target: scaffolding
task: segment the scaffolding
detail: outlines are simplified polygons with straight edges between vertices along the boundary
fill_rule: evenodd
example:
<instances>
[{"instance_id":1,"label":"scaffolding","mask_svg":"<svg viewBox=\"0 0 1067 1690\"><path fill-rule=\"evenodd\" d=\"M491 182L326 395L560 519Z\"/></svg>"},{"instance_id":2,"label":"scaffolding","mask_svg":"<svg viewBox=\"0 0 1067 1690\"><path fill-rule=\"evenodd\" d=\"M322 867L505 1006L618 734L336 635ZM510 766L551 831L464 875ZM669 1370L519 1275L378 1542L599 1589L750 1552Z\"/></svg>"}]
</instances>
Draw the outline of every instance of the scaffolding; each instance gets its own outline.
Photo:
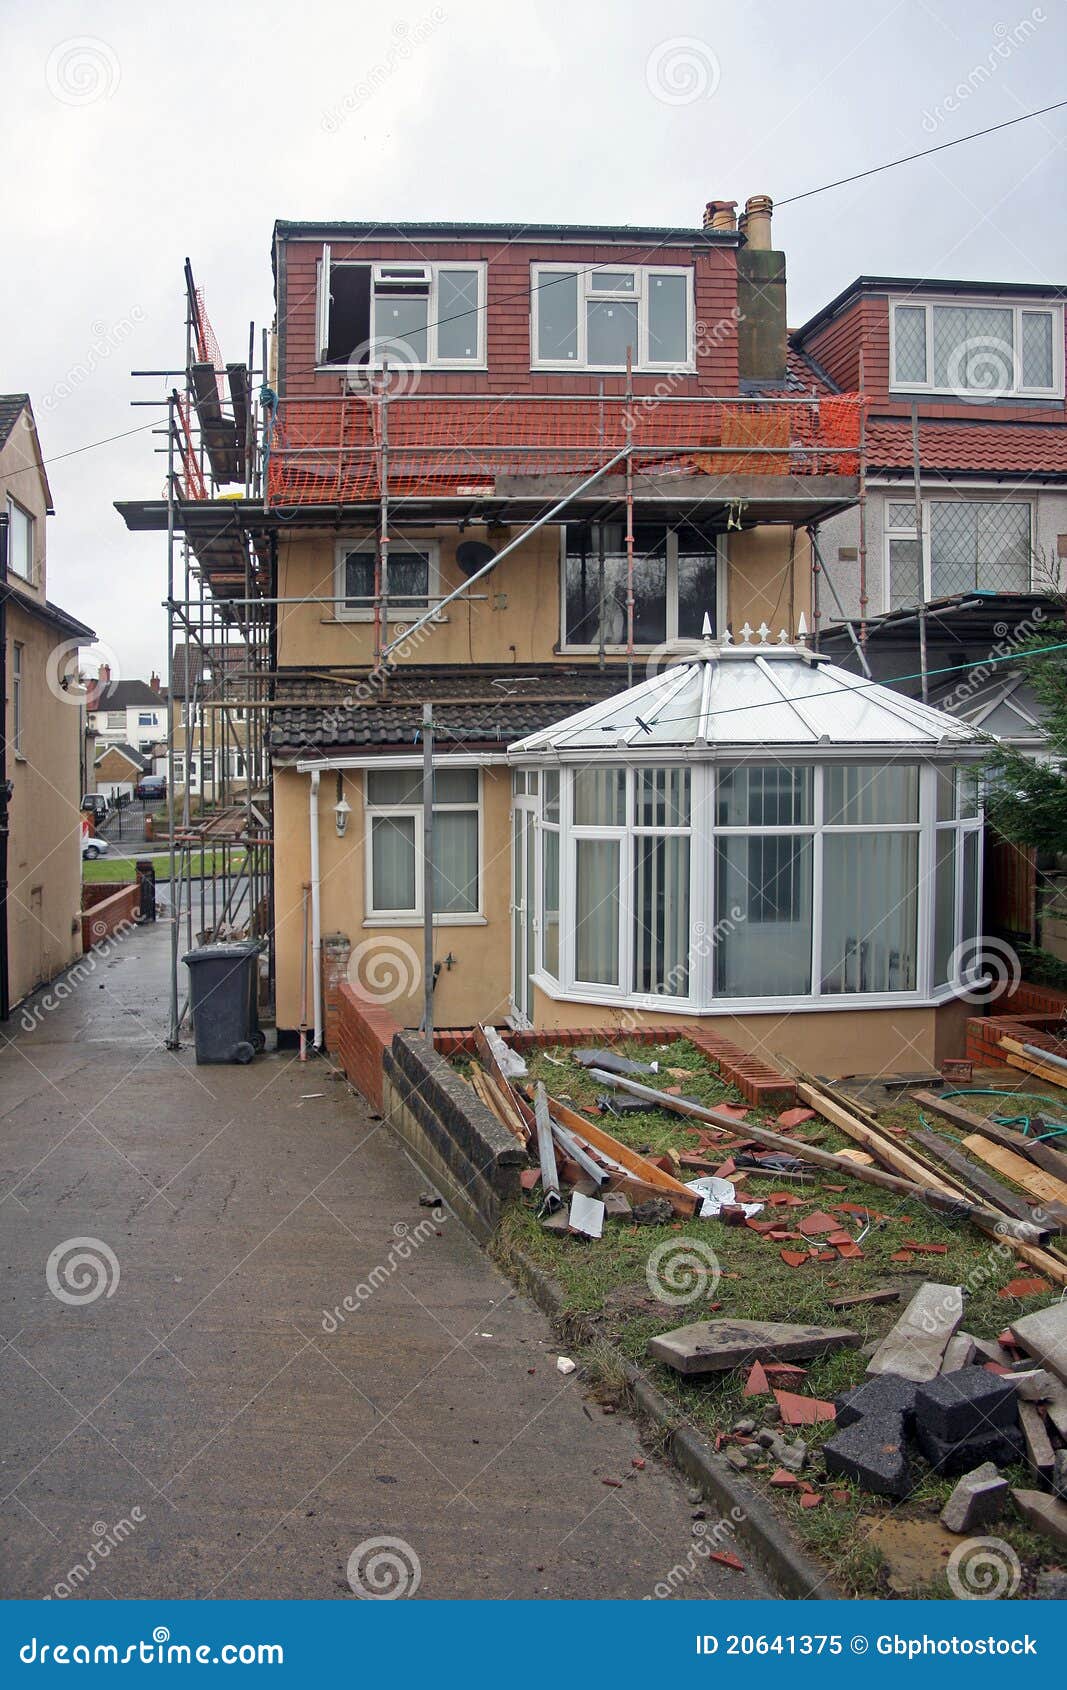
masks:
<instances>
[{"instance_id":1,"label":"scaffolding","mask_svg":"<svg viewBox=\"0 0 1067 1690\"><path fill-rule=\"evenodd\" d=\"M261 1016L272 1015L275 971L272 785L269 750L271 712L277 706L279 609L287 605L336 604L333 581L306 597L279 597L278 538L299 528L365 526L374 536L372 651L360 672L386 685L402 629L390 628L389 545L432 524L513 536L451 593L431 597L413 625L417 630L456 597L476 598L471 589L545 524L570 518L588 526L603 583L605 523L622 523L626 555L625 658L631 678L634 664L635 508L664 520L699 520L717 532L771 522L792 528L790 595L796 534L854 503L863 450L863 396L779 393L723 398L675 392L670 381L637 396L630 373L617 393L596 393L426 393L392 379L387 361L378 369L341 372L340 389L323 396L280 398L271 386L268 335L263 333L258 369L253 325L244 362L225 363L187 260L185 369L133 373L169 380L165 500L119 506L130 527L167 531L168 822L172 908L171 1045L178 1046L189 1008L180 985L182 947L240 935L262 942ZM605 662L602 583L599 660Z\"/></svg>"}]
</instances>

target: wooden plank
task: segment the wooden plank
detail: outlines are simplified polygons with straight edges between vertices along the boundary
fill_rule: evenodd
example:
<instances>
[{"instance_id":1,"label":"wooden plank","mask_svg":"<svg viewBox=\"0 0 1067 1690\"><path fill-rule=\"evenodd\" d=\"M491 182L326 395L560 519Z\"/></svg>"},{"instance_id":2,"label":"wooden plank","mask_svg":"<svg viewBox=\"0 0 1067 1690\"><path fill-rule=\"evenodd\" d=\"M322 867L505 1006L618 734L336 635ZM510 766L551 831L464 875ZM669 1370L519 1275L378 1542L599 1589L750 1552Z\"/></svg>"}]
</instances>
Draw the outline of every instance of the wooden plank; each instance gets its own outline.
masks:
<instances>
[{"instance_id":1,"label":"wooden plank","mask_svg":"<svg viewBox=\"0 0 1067 1690\"><path fill-rule=\"evenodd\" d=\"M1043 1202L1062 1204L1067 1203L1067 1184L1037 1168L1022 1157L990 1141L984 1134L975 1132L963 1140L964 1146L989 1165Z\"/></svg>"},{"instance_id":2,"label":"wooden plank","mask_svg":"<svg viewBox=\"0 0 1067 1690\"><path fill-rule=\"evenodd\" d=\"M889 1288L845 1295L831 1299L829 1307L835 1311L866 1305L881 1305L899 1301L901 1293L898 1289Z\"/></svg>"},{"instance_id":3,"label":"wooden plank","mask_svg":"<svg viewBox=\"0 0 1067 1690\"><path fill-rule=\"evenodd\" d=\"M963 1319L963 1295L961 1286L927 1282L918 1291L901 1317L882 1342L868 1363L867 1374L893 1374L922 1383L939 1375L946 1347Z\"/></svg>"},{"instance_id":4,"label":"wooden plank","mask_svg":"<svg viewBox=\"0 0 1067 1690\"><path fill-rule=\"evenodd\" d=\"M475 1045L487 1071L504 1097L513 1108L520 1121L524 1124L529 1136L536 1134L536 1123L533 1110L512 1084L510 1078L503 1070L492 1045L481 1027L477 1025L474 1030Z\"/></svg>"},{"instance_id":5,"label":"wooden plank","mask_svg":"<svg viewBox=\"0 0 1067 1690\"><path fill-rule=\"evenodd\" d=\"M568 1128L596 1149L600 1150L669 1200L676 1212L690 1216L695 1213L701 1200L696 1193L689 1191L685 1185L578 1113L551 1097L548 1101L549 1110L561 1124Z\"/></svg>"},{"instance_id":6,"label":"wooden plank","mask_svg":"<svg viewBox=\"0 0 1067 1690\"><path fill-rule=\"evenodd\" d=\"M958 1183L932 1168L925 1159L911 1154L901 1146L868 1126L816 1088L800 1082L797 1087L799 1097L894 1172L917 1183L954 1193L959 1191Z\"/></svg>"},{"instance_id":7,"label":"wooden plank","mask_svg":"<svg viewBox=\"0 0 1067 1690\"><path fill-rule=\"evenodd\" d=\"M921 1129L912 1129L912 1135L931 1155L944 1161L969 1187L986 1201L1021 1220L1035 1220L1031 1209L1023 1197L1010 1190L974 1164L956 1147L934 1133ZM1046 1230L1064 1230L1059 1225Z\"/></svg>"},{"instance_id":8,"label":"wooden plank","mask_svg":"<svg viewBox=\"0 0 1067 1690\"><path fill-rule=\"evenodd\" d=\"M1032 1139L1013 1129L990 1120L958 1105L953 1100L944 1100L931 1093L916 1090L912 1095L915 1102L968 1131L979 1131L994 1142L1025 1156L1032 1162L1054 1176L1067 1180L1067 1157L1048 1144ZM1005 1101L1010 1102L1012 1093L1005 1093Z\"/></svg>"},{"instance_id":9,"label":"wooden plank","mask_svg":"<svg viewBox=\"0 0 1067 1690\"><path fill-rule=\"evenodd\" d=\"M493 1083L491 1077L484 1072L477 1063L471 1061L470 1066L471 1078L475 1091L485 1105L493 1113L500 1123L510 1130L525 1149L527 1142L527 1136L520 1120L514 1112L508 1110L506 1103Z\"/></svg>"},{"instance_id":10,"label":"wooden plank","mask_svg":"<svg viewBox=\"0 0 1067 1690\"><path fill-rule=\"evenodd\" d=\"M1063 1088L1067 1082L1067 1075L1064 1071L1042 1064L1036 1059L1024 1054L1020 1055L1010 1050L1004 1050L1004 1060L1007 1065L1039 1079L1044 1083L1054 1085Z\"/></svg>"}]
</instances>

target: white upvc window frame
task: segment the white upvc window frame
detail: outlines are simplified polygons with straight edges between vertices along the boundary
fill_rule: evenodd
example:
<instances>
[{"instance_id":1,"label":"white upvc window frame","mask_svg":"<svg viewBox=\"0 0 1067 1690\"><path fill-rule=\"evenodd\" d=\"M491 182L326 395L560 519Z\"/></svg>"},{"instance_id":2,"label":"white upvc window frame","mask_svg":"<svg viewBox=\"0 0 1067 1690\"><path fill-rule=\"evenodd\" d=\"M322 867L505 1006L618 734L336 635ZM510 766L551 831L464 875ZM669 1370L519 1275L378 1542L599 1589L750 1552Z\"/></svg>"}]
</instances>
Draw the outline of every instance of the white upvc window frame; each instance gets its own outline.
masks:
<instances>
[{"instance_id":1,"label":"white upvc window frame","mask_svg":"<svg viewBox=\"0 0 1067 1690\"><path fill-rule=\"evenodd\" d=\"M576 643L568 640L567 617L567 525L561 525L559 532L559 619L560 636L559 649L562 655L582 655L599 651L598 642ZM677 531L665 524L667 531L666 582L666 644L679 642L678 625L678 554ZM726 626L728 602L727 581L728 559L728 543L726 534L717 534L712 542L715 558L715 605L707 608L714 611L715 623L714 633L718 634ZM626 643L605 643L604 652L613 655L626 654ZM658 644L635 643L634 651L644 653L658 649ZM641 559L635 555L634 569L635 579L641 568Z\"/></svg>"},{"instance_id":2,"label":"white upvc window frame","mask_svg":"<svg viewBox=\"0 0 1067 1690\"><path fill-rule=\"evenodd\" d=\"M388 559L405 552L428 554L428 580L425 598L413 599L407 602L384 593L382 609L388 611L391 624L395 627L426 612L441 596L440 571L440 543L436 540L390 538L387 550ZM374 621L374 607L371 603L362 608L353 608L346 599L345 563L348 556L358 552L373 559L377 543L374 535L362 535L337 541L335 545L334 580L334 616L337 621L367 623Z\"/></svg>"},{"instance_id":3,"label":"white upvc window frame","mask_svg":"<svg viewBox=\"0 0 1067 1690\"><path fill-rule=\"evenodd\" d=\"M591 267L575 263L533 261L531 265L530 368L534 369L599 374L625 372L625 362L617 365L588 364L587 307L590 301L608 301L637 302L638 345L634 350L633 373L695 372L695 273L692 265L617 263ZM576 356L574 360L541 358L538 353L539 339L541 277L570 273L577 277L577 319ZM656 275L683 276L686 281L686 357L680 361L654 360L649 355L649 310L650 282ZM593 275L625 270L635 276L635 286L632 291L596 289L591 286Z\"/></svg>"},{"instance_id":4,"label":"white upvc window frame","mask_svg":"<svg viewBox=\"0 0 1067 1690\"><path fill-rule=\"evenodd\" d=\"M929 297L923 296L889 297L889 393L912 393L953 398L962 403L1000 403L1018 398L1054 400L1064 398L1064 322L1062 305L1054 302L1027 301L1009 297ZM980 390L938 386L933 381L933 310L946 307L960 309L988 309L1011 310L1013 314L1013 372L1018 379L1011 388L984 393ZM1048 314L1052 320L1052 386L1038 388L1024 386L1021 381L1022 359L1022 318L1023 314ZM901 308L925 310L925 342L927 382L897 380L896 371L896 311Z\"/></svg>"},{"instance_id":5,"label":"white upvc window frame","mask_svg":"<svg viewBox=\"0 0 1067 1690\"><path fill-rule=\"evenodd\" d=\"M23 757L23 740L24 718L23 704L24 682L24 644L19 641L12 641L12 748L17 759Z\"/></svg>"},{"instance_id":6,"label":"white upvc window frame","mask_svg":"<svg viewBox=\"0 0 1067 1690\"><path fill-rule=\"evenodd\" d=\"M856 753L820 758L791 757L788 766L813 768L811 822L760 826L719 826L715 819L717 780L723 764L747 761L743 756L693 763L690 810L690 923L689 994L686 998L626 991L625 984L632 976L634 827L573 826L573 785L579 762L560 764L561 889L560 894L560 975L545 972L539 932L534 985L552 1000L706 1015L726 1013L780 1013L798 1010L828 1012L860 1008L931 1007L951 1001L976 980L977 946L966 973L947 983L934 983L934 834L944 827L954 828L958 845L953 953L959 954L965 936L961 928L964 837L976 834L976 901L981 912L983 866L981 844L984 816L980 803L975 815L936 823L938 767L914 750L875 758ZM732 920L731 910L717 908L715 864L718 837L803 836L812 839L812 989L806 993L740 998L715 994L715 949L721 925ZM918 834L915 987L893 991L822 992L823 844L826 834L865 834L873 832ZM620 838L619 986L577 981L575 974L576 837ZM826 823L825 772L831 761L870 766L872 772L899 764L919 767L918 819L871 823ZM627 817L631 816L635 770L684 766L681 760L668 755L638 760L606 756L596 764L628 766ZM537 879L539 931L541 911L543 806L539 806ZM751 757L752 763L784 760ZM680 827L655 832L685 832Z\"/></svg>"},{"instance_id":7,"label":"white upvc window frame","mask_svg":"<svg viewBox=\"0 0 1067 1690\"><path fill-rule=\"evenodd\" d=\"M986 504L1011 504L1026 505L1029 510L1030 539L1029 544L1030 561L1029 580L1026 591L1035 591L1035 565L1034 542L1037 513L1035 500L1030 496L1013 494L1009 497L991 492L966 492L954 487L938 488L922 494L922 528L920 554L922 597L924 603L932 603L932 538L931 507L933 503ZM882 585L884 610L888 613L892 607L891 541L915 541L914 498L909 499L906 487L902 484L899 488L887 488L883 491L882 526L883 535L882 556ZM907 504L910 520L906 526L890 525L890 505ZM976 588L975 591L989 591L993 589Z\"/></svg>"},{"instance_id":8,"label":"white upvc window frame","mask_svg":"<svg viewBox=\"0 0 1067 1690\"><path fill-rule=\"evenodd\" d=\"M349 370L354 372L379 370L383 365L377 349L392 338L380 332L376 319L375 282L384 279L382 272L403 271L428 273L427 332L427 360L418 362L406 357L392 360L392 367L446 371L483 370L487 369L487 290L488 266L485 260L439 259L424 263L400 258L389 260L358 259L333 261L329 244L325 244L317 266L316 287L316 369L324 373ZM374 353L365 364L351 366L347 360L328 361L331 270L343 268L360 268L370 271L369 348ZM478 279L478 297L475 313L477 328L477 354L471 358L446 358L438 355L439 273L444 270L474 273Z\"/></svg>"},{"instance_id":9,"label":"white upvc window frame","mask_svg":"<svg viewBox=\"0 0 1067 1690\"><path fill-rule=\"evenodd\" d=\"M425 861L423 853L423 804L372 804L369 800L369 774L401 770L414 776L417 772L405 764L383 759L364 770L362 783L364 880L364 928L417 926L423 923L425 911ZM396 910L377 909L373 900L373 820L383 817L412 819L414 823L415 869L415 908ZM433 912L433 927L487 925L484 910L486 867L484 849L484 826L485 810L483 769L477 766L477 800L460 803L434 802L434 812L476 812L478 865L477 909L469 912ZM439 765L434 773L443 772Z\"/></svg>"},{"instance_id":10,"label":"white upvc window frame","mask_svg":"<svg viewBox=\"0 0 1067 1690\"><path fill-rule=\"evenodd\" d=\"M32 585L36 582L35 566L36 520L33 514L9 494L7 498L8 530L8 570L18 578ZM14 542L16 533L24 534L25 546L19 549L25 557L25 568L20 568L16 560L16 548Z\"/></svg>"}]
</instances>

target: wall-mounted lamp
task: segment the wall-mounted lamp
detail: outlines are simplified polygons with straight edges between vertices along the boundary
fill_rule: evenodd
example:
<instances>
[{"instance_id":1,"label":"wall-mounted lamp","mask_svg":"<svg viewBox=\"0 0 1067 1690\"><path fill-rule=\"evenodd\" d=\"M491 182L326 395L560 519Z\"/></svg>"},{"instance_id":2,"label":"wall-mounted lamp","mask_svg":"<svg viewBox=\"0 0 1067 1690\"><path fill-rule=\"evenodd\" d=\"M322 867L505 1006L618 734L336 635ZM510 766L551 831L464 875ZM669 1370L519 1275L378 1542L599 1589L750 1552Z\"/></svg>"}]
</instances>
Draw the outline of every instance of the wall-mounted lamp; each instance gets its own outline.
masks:
<instances>
[{"instance_id":1,"label":"wall-mounted lamp","mask_svg":"<svg viewBox=\"0 0 1067 1690\"><path fill-rule=\"evenodd\" d=\"M351 807L345 799L343 789L343 774L338 770L337 785L337 801L333 807L337 837L344 838L351 812Z\"/></svg>"}]
</instances>

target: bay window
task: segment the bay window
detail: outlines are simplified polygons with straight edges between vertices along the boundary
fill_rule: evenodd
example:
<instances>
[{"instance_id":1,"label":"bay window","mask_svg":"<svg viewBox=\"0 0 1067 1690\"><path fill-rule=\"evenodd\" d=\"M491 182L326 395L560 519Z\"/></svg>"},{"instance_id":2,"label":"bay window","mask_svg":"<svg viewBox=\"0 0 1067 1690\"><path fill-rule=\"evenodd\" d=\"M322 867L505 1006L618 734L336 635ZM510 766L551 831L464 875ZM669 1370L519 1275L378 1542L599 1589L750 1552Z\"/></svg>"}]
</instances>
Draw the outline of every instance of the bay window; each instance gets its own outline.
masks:
<instances>
[{"instance_id":1,"label":"bay window","mask_svg":"<svg viewBox=\"0 0 1067 1690\"><path fill-rule=\"evenodd\" d=\"M534 367L625 371L629 351L634 369L658 370L693 367L692 269L625 265L587 268L556 264L534 264L531 271L533 359Z\"/></svg>"},{"instance_id":2,"label":"bay window","mask_svg":"<svg viewBox=\"0 0 1067 1690\"><path fill-rule=\"evenodd\" d=\"M422 850L423 784L421 770L387 768L368 770L365 777L366 857L366 910L369 918L405 922L421 919L424 910L425 880ZM456 920L477 917L480 909L480 811L479 772L475 769L437 769L434 776L432 901L434 917Z\"/></svg>"},{"instance_id":3,"label":"bay window","mask_svg":"<svg viewBox=\"0 0 1067 1690\"><path fill-rule=\"evenodd\" d=\"M718 621L719 577L716 536L689 525L674 529L661 524L634 524L634 646L653 647L669 640L700 638L705 614L709 614L714 628ZM606 649L625 650L628 632L627 598L628 568L624 524L618 523L568 525L564 532L562 625L564 647L594 650L602 643Z\"/></svg>"},{"instance_id":4,"label":"bay window","mask_svg":"<svg viewBox=\"0 0 1067 1690\"><path fill-rule=\"evenodd\" d=\"M918 761L739 762L628 766L591 757L584 766L543 769L539 810L539 974L550 995L654 1005L665 997L694 1008L917 1000L958 986L978 964L981 820L975 776L962 767Z\"/></svg>"},{"instance_id":5,"label":"bay window","mask_svg":"<svg viewBox=\"0 0 1067 1690\"><path fill-rule=\"evenodd\" d=\"M1031 503L990 499L925 499L922 506L923 534L916 539L914 501L889 497L886 501L886 560L889 609L907 608L929 600L976 591L1020 594L1032 590Z\"/></svg>"},{"instance_id":6,"label":"bay window","mask_svg":"<svg viewBox=\"0 0 1067 1690\"><path fill-rule=\"evenodd\" d=\"M1006 397L1055 397L1063 395L1063 323L1061 307L1005 302L957 303L913 300L891 304L891 384L894 388L950 395L976 401Z\"/></svg>"}]
</instances>

